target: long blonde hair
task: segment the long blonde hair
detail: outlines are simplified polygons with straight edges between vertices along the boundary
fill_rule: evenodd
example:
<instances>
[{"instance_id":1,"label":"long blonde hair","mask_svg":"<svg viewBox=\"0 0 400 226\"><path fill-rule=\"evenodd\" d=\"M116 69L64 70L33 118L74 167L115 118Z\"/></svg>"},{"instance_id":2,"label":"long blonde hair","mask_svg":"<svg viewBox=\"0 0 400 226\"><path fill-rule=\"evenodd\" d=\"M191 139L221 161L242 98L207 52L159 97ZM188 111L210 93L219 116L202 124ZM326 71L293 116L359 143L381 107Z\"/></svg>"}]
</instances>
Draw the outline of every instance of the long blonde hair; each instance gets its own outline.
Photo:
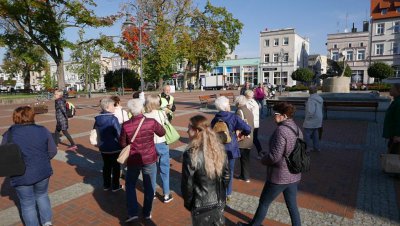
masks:
<instances>
[{"instance_id":1,"label":"long blonde hair","mask_svg":"<svg viewBox=\"0 0 400 226\"><path fill-rule=\"evenodd\" d=\"M206 173L208 178L213 179L222 175L223 168L226 157L224 147L220 140L214 131L212 130L205 117L201 115L196 115L190 119L191 127L198 130L198 132L188 145L188 149L191 153L191 161L192 165L197 169L200 167L198 162L199 158L199 154L203 153L204 157L204 164Z\"/></svg>"}]
</instances>

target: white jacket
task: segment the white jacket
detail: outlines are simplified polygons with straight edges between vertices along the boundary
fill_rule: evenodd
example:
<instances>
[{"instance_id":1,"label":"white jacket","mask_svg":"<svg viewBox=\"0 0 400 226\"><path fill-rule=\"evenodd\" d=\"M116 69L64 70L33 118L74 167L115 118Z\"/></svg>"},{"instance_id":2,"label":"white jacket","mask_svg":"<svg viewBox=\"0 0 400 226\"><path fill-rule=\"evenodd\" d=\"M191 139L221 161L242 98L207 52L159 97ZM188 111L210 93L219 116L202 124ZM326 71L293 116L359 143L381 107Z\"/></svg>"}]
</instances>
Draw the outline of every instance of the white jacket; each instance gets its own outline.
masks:
<instances>
[{"instance_id":1,"label":"white jacket","mask_svg":"<svg viewBox=\"0 0 400 226\"><path fill-rule=\"evenodd\" d=\"M259 128L259 111L260 107L258 103L253 99L248 99L246 106L253 114L254 122L254 128Z\"/></svg>"},{"instance_id":2,"label":"white jacket","mask_svg":"<svg viewBox=\"0 0 400 226\"><path fill-rule=\"evenodd\" d=\"M117 117L119 124L123 124L122 123L127 121L129 120L128 113L124 110L123 110L121 106L116 106L118 107L115 107L114 115Z\"/></svg>"},{"instance_id":3,"label":"white jacket","mask_svg":"<svg viewBox=\"0 0 400 226\"><path fill-rule=\"evenodd\" d=\"M322 127L323 113L323 100L317 93L310 95L306 103L305 114L305 119L303 124L303 128L318 128Z\"/></svg>"},{"instance_id":4,"label":"white jacket","mask_svg":"<svg viewBox=\"0 0 400 226\"><path fill-rule=\"evenodd\" d=\"M167 120L168 120L166 115L165 115L164 111L160 110L154 110L149 113L145 113L144 116L148 118L152 118L154 119L163 126L166 121ZM160 137L156 135L154 135L154 142L155 144L160 143L162 143L166 141L165 138L165 136Z\"/></svg>"}]
</instances>

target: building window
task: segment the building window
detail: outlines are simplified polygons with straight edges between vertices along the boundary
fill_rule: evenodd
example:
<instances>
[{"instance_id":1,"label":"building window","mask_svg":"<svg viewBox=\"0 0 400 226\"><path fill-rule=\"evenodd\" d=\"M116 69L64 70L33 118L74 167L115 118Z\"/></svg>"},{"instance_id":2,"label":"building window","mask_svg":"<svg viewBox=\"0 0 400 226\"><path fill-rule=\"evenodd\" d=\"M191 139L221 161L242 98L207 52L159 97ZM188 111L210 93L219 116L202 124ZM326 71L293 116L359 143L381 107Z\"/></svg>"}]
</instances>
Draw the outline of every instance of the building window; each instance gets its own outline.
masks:
<instances>
[{"instance_id":1,"label":"building window","mask_svg":"<svg viewBox=\"0 0 400 226\"><path fill-rule=\"evenodd\" d=\"M358 84L363 83L364 73L364 71L362 70L356 70L352 71L351 79L351 83L355 83Z\"/></svg>"},{"instance_id":2,"label":"building window","mask_svg":"<svg viewBox=\"0 0 400 226\"><path fill-rule=\"evenodd\" d=\"M278 46L279 44L279 39L277 38L275 39L274 40L274 46Z\"/></svg>"},{"instance_id":3,"label":"building window","mask_svg":"<svg viewBox=\"0 0 400 226\"><path fill-rule=\"evenodd\" d=\"M265 46L268 47L270 46L270 41L271 40L267 39L265 41Z\"/></svg>"},{"instance_id":4,"label":"building window","mask_svg":"<svg viewBox=\"0 0 400 226\"><path fill-rule=\"evenodd\" d=\"M352 43L348 43L348 47L351 48L352 47Z\"/></svg>"},{"instance_id":5,"label":"building window","mask_svg":"<svg viewBox=\"0 0 400 226\"><path fill-rule=\"evenodd\" d=\"M263 74L264 78L263 79L264 83L267 83L268 85L269 81L269 72L264 72L264 76Z\"/></svg>"},{"instance_id":6,"label":"building window","mask_svg":"<svg viewBox=\"0 0 400 226\"><path fill-rule=\"evenodd\" d=\"M393 43L392 44L392 53L395 54L400 54L399 43L395 42Z\"/></svg>"},{"instance_id":7,"label":"building window","mask_svg":"<svg viewBox=\"0 0 400 226\"><path fill-rule=\"evenodd\" d=\"M397 7L396 10L397 13L400 13L400 7Z\"/></svg>"},{"instance_id":8,"label":"building window","mask_svg":"<svg viewBox=\"0 0 400 226\"><path fill-rule=\"evenodd\" d=\"M396 33L400 33L400 21L395 21L393 25L393 32Z\"/></svg>"},{"instance_id":9,"label":"building window","mask_svg":"<svg viewBox=\"0 0 400 226\"><path fill-rule=\"evenodd\" d=\"M336 49L337 49L337 44L333 44L333 48Z\"/></svg>"},{"instance_id":10,"label":"building window","mask_svg":"<svg viewBox=\"0 0 400 226\"><path fill-rule=\"evenodd\" d=\"M377 23L377 28L376 33L377 35L381 35L384 34L384 30L385 28L384 23L379 23L378 25Z\"/></svg>"},{"instance_id":11,"label":"building window","mask_svg":"<svg viewBox=\"0 0 400 226\"><path fill-rule=\"evenodd\" d=\"M289 53L284 53L283 58L283 62L288 62L289 58Z\"/></svg>"},{"instance_id":12,"label":"building window","mask_svg":"<svg viewBox=\"0 0 400 226\"><path fill-rule=\"evenodd\" d=\"M365 58L365 50L359 50L358 52L357 59L360 60L364 60Z\"/></svg>"},{"instance_id":13,"label":"building window","mask_svg":"<svg viewBox=\"0 0 400 226\"><path fill-rule=\"evenodd\" d=\"M284 37L283 40L283 45L288 45L289 43L289 38L288 37Z\"/></svg>"},{"instance_id":14,"label":"building window","mask_svg":"<svg viewBox=\"0 0 400 226\"><path fill-rule=\"evenodd\" d=\"M383 55L384 49L384 44L376 44L376 48L374 49L376 49L375 54L378 55Z\"/></svg>"},{"instance_id":15,"label":"building window","mask_svg":"<svg viewBox=\"0 0 400 226\"><path fill-rule=\"evenodd\" d=\"M264 57L264 62L266 63L270 62L270 54L265 54Z\"/></svg>"},{"instance_id":16,"label":"building window","mask_svg":"<svg viewBox=\"0 0 400 226\"><path fill-rule=\"evenodd\" d=\"M339 52L332 52L332 60L334 61L338 61L339 59Z\"/></svg>"},{"instance_id":17,"label":"building window","mask_svg":"<svg viewBox=\"0 0 400 226\"><path fill-rule=\"evenodd\" d=\"M282 79L280 76L280 72L274 72L274 84L276 85L280 85L280 81L282 80L282 84L285 85L287 85L288 73L288 72L283 71L282 74Z\"/></svg>"},{"instance_id":18,"label":"building window","mask_svg":"<svg viewBox=\"0 0 400 226\"><path fill-rule=\"evenodd\" d=\"M279 62L279 54L277 53L276 52L273 56L273 62Z\"/></svg>"},{"instance_id":19,"label":"building window","mask_svg":"<svg viewBox=\"0 0 400 226\"><path fill-rule=\"evenodd\" d=\"M353 51L347 51L346 60L351 61L353 61Z\"/></svg>"},{"instance_id":20,"label":"building window","mask_svg":"<svg viewBox=\"0 0 400 226\"><path fill-rule=\"evenodd\" d=\"M387 13L387 9L382 9L381 12L382 15L386 15Z\"/></svg>"},{"instance_id":21,"label":"building window","mask_svg":"<svg viewBox=\"0 0 400 226\"><path fill-rule=\"evenodd\" d=\"M360 47L363 47L364 45L364 43L362 41L360 44Z\"/></svg>"}]
</instances>

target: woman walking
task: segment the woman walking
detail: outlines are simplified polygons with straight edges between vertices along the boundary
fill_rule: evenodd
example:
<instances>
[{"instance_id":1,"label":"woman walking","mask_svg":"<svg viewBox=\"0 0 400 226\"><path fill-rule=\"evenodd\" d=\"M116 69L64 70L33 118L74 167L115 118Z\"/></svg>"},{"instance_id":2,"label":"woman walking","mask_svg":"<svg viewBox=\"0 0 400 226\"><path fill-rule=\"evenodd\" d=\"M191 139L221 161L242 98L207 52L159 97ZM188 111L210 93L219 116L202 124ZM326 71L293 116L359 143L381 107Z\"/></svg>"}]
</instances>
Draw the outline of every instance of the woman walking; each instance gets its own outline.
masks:
<instances>
[{"instance_id":1,"label":"woman walking","mask_svg":"<svg viewBox=\"0 0 400 226\"><path fill-rule=\"evenodd\" d=\"M14 110L13 115L13 119L14 125L9 128L7 132L3 135L2 144L8 143L9 138L12 143L17 144L21 150L23 159L25 163L26 169L23 175L11 177L11 184L15 189L19 200L22 219L25 226L37 226L39 225L48 226L52 225L52 213L48 190L49 180L53 172L50 161L57 154L57 149L50 132L45 127L35 124L34 118L35 116L33 108L27 106L23 106Z\"/></svg>"},{"instance_id":2,"label":"woman walking","mask_svg":"<svg viewBox=\"0 0 400 226\"><path fill-rule=\"evenodd\" d=\"M109 98L105 98L100 101L100 106L102 110L100 114L95 117L95 122L93 128L97 130L98 135L99 139L98 146L99 150L101 153L103 161L103 187L104 191L112 190L112 192L116 192L123 188L122 187L119 180L120 176L120 165L117 161L119 155L121 151L121 147L118 140L121 132L121 127L117 119L114 115L114 101Z\"/></svg>"},{"instance_id":3,"label":"woman walking","mask_svg":"<svg viewBox=\"0 0 400 226\"><path fill-rule=\"evenodd\" d=\"M154 135L154 141L156 150L158 157L158 164L160 172L161 179L163 192L163 202L166 203L170 202L173 198L170 192L170 186L169 182L170 172L170 162L169 147L166 143L165 136L160 136ZM146 112L145 117L154 119L163 126L168 119L164 111L160 110L160 96L153 94L146 96L146 101L145 106ZM156 188L156 181L155 179L153 185L155 191Z\"/></svg>"},{"instance_id":4,"label":"woman walking","mask_svg":"<svg viewBox=\"0 0 400 226\"><path fill-rule=\"evenodd\" d=\"M68 132L68 118L66 108L66 101L64 97L63 96L63 91L59 90L56 90L54 94L55 96L55 104L56 122L57 122L54 137L55 135L55 142L57 146L60 141L60 132L62 131L63 133L70 143L69 149L68 147L67 150L77 150L78 148L77 146Z\"/></svg>"},{"instance_id":5,"label":"woman walking","mask_svg":"<svg viewBox=\"0 0 400 226\"><path fill-rule=\"evenodd\" d=\"M258 133L260 121L260 113L259 111L260 107L258 103L254 100L254 92L250 90L245 91L245 95L248 101L247 101L246 105L249 110L253 113L254 124L253 131L253 143L255 146L257 150L258 155L257 158L260 161L263 156L263 151L260 142L258 138Z\"/></svg>"},{"instance_id":6,"label":"woman walking","mask_svg":"<svg viewBox=\"0 0 400 226\"><path fill-rule=\"evenodd\" d=\"M151 219L152 204L155 191L153 185L156 178L156 167L157 155L154 143L154 135L161 137L165 135L165 130L156 120L147 118L143 115L144 109L143 102L139 99L133 99L128 101L127 105L133 116L131 119L123 124L119 142L122 148L130 145L130 153L127 162L126 189L127 206L128 212L128 217L125 222L131 222L139 218L139 206L137 200L136 185L140 172L142 172L144 193L143 216L146 219ZM136 132L136 138L132 141L132 138Z\"/></svg>"},{"instance_id":7,"label":"woman walking","mask_svg":"<svg viewBox=\"0 0 400 226\"><path fill-rule=\"evenodd\" d=\"M284 156L289 156L294 148L297 139L297 135L302 138L303 136L300 129L292 119L296 108L292 105L284 102L274 105L273 109L275 112L274 119L278 126L271 138L269 144L269 151L261 160L264 165L267 165L267 178L259 200L259 204L256 212L250 224L241 224L244 225L250 225L257 226L261 225L268 211L270 204L277 198L280 193L283 193L286 205L288 209L293 226L300 226L301 224L297 203L297 194L298 184L301 179L301 173L297 174L292 174L289 170Z\"/></svg>"},{"instance_id":8,"label":"woman walking","mask_svg":"<svg viewBox=\"0 0 400 226\"><path fill-rule=\"evenodd\" d=\"M188 127L189 143L188 148L183 155L181 189L185 208L191 212L193 226L212 225L225 225L225 220L223 215L226 199L226 189L230 180L230 173L226 154L224 148L216 134L212 130L207 122L207 120L204 116L198 115L191 118Z\"/></svg>"}]
</instances>

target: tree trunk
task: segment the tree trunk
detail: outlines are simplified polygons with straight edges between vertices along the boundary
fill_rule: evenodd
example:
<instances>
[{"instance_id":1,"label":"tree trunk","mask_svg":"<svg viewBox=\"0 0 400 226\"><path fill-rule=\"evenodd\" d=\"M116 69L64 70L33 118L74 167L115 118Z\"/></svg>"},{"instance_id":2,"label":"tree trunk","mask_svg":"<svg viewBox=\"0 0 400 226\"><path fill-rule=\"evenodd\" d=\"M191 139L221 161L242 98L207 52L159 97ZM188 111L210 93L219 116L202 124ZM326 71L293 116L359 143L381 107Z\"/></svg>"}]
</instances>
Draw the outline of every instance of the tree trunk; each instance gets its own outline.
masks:
<instances>
[{"instance_id":1,"label":"tree trunk","mask_svg":"<svg viewBox=\"0 0 400 226\"><path fill-rule=\"evenodd\" d=\"M183 92L187 91L186 90L187 75L187 69L185 66L184 71L183 82L182 86L183 84Z\"/></svg>"},{"instance_id":2,"label":"tree trunk","mask_svg":"<svg viewBox=\"0 0 400 226\"><path fill-rule=\"evenodd\" d=\"M201 87L200 80L200 73L199 75L200 69L200 61L198 61L196 67L196 75L197 81L196 82L199 88Z\"/></svg>"},{"instance_id":3,"label":"tree trunk","mask_svg":"<svg viewBox=\"0 0 400 226\"><path fill-rule=\"evenodd\" d=\"M159 89L162 93L163 89L163 78L159 78L158 84L159 88Z\"/></svg>"},{"instance_id":4,"label":"tree trunk","mask_svg":"<svg viewBox=\"0 0 400 226\"><path fill-rule=\"evenodd\" d=\"M56 61L57 69L57 78L58 88L59 90L63 90L65 88L65 84L64 69L64 63L63 59L58 59L60 60Z\"/></svg>"},{"instance_id":5,"label":"tree trunk","mask_svg":"<svg viewBox=\"0 0 400 226\"><path fill-rule=\"evenodd\" d=\"M25 71L24 69L24 87L25 89L29 89L30 87L30 71L26 69Z\"/></svg>"}]
</instances>

